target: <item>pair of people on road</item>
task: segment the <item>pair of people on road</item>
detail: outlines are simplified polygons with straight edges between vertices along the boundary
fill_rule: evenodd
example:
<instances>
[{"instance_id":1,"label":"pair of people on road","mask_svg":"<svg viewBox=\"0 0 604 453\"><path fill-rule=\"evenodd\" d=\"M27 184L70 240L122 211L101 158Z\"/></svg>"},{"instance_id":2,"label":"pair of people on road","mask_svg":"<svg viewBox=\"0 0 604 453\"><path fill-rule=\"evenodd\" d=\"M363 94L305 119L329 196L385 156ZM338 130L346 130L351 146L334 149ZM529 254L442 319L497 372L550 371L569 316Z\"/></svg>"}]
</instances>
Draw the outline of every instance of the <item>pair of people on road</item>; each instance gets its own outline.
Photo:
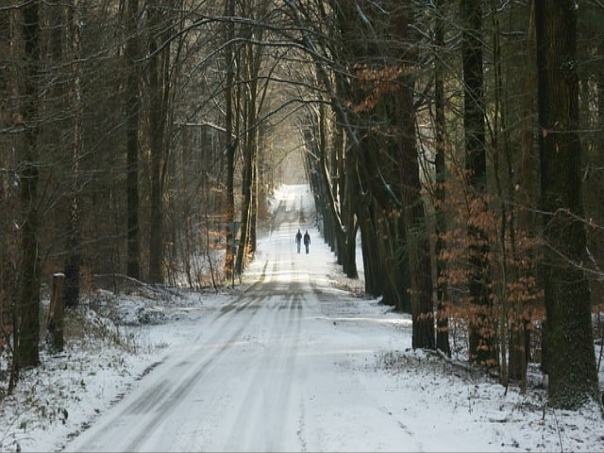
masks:
<instances>
[{"instance_id":1,"label":"pair of people on road","mask_svg":"<svg viewBox=\"0 0 604 453\"><path fill-rule=\"evenodd\" d=\"M297 252L300 253L302 240L303 240L305 246L306 254L309 254L309 249L311 241L310 236L307 230L306 231L303 237L299 228L298 231L295 237L295 239L297 246Z\"/></svg>"}]
</instances>

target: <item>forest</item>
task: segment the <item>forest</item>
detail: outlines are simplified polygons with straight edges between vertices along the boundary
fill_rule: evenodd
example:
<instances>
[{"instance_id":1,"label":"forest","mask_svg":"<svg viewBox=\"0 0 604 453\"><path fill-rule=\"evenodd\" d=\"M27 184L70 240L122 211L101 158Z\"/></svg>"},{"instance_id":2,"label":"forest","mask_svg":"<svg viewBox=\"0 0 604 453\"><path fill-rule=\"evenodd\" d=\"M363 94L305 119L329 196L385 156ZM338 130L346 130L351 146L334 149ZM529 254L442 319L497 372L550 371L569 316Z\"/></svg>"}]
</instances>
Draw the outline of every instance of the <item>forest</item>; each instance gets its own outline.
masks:
<instances>
[{"instance_id":1,"label":"forest","mask_svg":"<svg viewBox=\"0 0 604 453\"><path fill-rule=\"evenodd\" d=\"M271 228L271 197L283 182L308 183L316 209L313 221L348 279L357 279L362 265L364 294L411 318L411 348L432 351L444 361L455 360L494 378L503 386L534 392L531 376L546 376L548 405L562 409L578 409L594 401L602 405L598 378L604 346L604 107L604 2L595 0L4 0L0 5L0 324L3 395L16 387L23 372L41 365L47 350L63 350L62 320L97 288L134 287L223 291L237 285L257 255L258 242Z\"/></svg>"}]
</instances>

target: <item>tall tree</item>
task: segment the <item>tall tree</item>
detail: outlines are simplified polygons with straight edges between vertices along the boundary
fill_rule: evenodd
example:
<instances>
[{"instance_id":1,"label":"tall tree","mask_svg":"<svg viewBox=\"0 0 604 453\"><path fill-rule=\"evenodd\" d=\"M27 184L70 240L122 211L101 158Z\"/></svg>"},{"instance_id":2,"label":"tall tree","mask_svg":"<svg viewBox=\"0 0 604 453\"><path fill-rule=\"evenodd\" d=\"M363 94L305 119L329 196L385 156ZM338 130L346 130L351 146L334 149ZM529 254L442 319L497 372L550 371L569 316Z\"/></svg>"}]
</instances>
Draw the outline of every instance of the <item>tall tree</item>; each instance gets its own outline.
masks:
<instances>
[{"instance_id":1,"label":"tall tree","mask_svg":"<svg viewBox=\"0 0 604 453\"><path fill-rule=\"evenodd\" d=\"M450 350L448 334L448 319L445 306L446 290L446 285L443 279L443 268L445 264L441 258L441 253L445 250L444 237L446 229L446 221L444 211L445 202L446 161L445 157L446 143L445 95L444 86L444 72L441 53L445 46L445 24L443 0L436 0L434 7L434 45L436 49L434 57L434 77L435 139L436 204L435 202L436 230L435 255L437 308L437 322L436 345L437 349L450 356Z\"/></svg>"},{"instance_id":2,"label":"tall tree","mask_svg":"<svg viewBox=\"0 0 604 453\"><path fill-rule=\"evenodd\" d=\"M226 247L224 268L227 279L230 279L233 275L234 269L235 247L235 211L234 188L235 156L238 141L233 138L233 109L234 53L233 49L234 45L233 41L235 36L235 25L233 20L229 20L226 25L225 38L225 62L226 66L225 99L225 127L227 160L226 203ZM235 0L225 0L225 16L233 18L235 14L235 8L236 4Z\"/></svg>"},{"instance_id":3,"label":"tall tree","mask_svg":"<svg viewBox=\"0 0 604 453\"><path fill-rule=\"evenodd\" d=\"M245 34L249 39L244 48L242 61L243 71L247 80L246 95L244 101L244 122L245 128L243 135L245 142L243 147L244 159L242 182L242 194L243 198L241 212L241 227L239 245L235 265L235 271L239 274L244 270L248 257L253 256L257 214L257 181L258 173L257 169L258 151L258 121L263 97L260 96L258 79L265 56L265 46L255 44L262 41L266 29L255 27L248 27ZM269 6L269 2L265 0L258 2L252 0L248 3L244 2L244 11L252 17L263 18L266 10Z\"/></svg>"},{"instance_id":4,"label":"tall tree","mask_svg":"<svg viewBox=\"0 0 604 453\"><path fill-rule=\"evenodd\" d=\"M390 19L385 37L391 37L398 48L395 55L396 67L401 73L395 81L396 91L396 105L394 118L389 119L398 122L399 166L402 194L407 256L409 263L411 289L412 333L412 348L435 349L435 331L434 326L432 268L429 240L427 230L424 205L421 194L420 165L416 134L416 114L414 102L416 75L412 70L416 67L418 55L416 37L411 30L411 22L414 16L414 9L411 4L403 5L394 0L391 4Z\"/></svg>"},{"instance_id":5,"label":"tall tree","mask_svg":"<svg viewBox=\"0 0 604 453\"><path fill-rule=\"evenodd\" d=\"M547 325L546 335L547 349L548 392L550 405L563 408L576 408L592 397L598 397L598 383L594 354L589 284L581 264L586 262L586 233L581 219L583 215L580 168L582 145L578 134L579 124L577 62L577 14L574 0L535 0L538 79L539 142L541 166L541 208L543 212L544 229L543 233L544 247L542 267Z\"/></svg>"},{"instance_id":6,"label":"tall tree","mask_svg":"<svg viewBox=\"0 0 604 453\"><path fill-rule=\"evenodd\" d=\"M65 305L69 307L75 306L79 303L80 289L80 163L82 151L82 104L81 81L81 33L80 26L81 22L80 7L78 0L70 0L68 7L69 11L68 32L69 36L71 65L71 70L70 105L73 116L72 125L71 162L71 177L72 181L70 197L70 202L67 226L67 253L64 268L65 277L64 290Z\"/></svg>"},{"instance_id":7,"label":"tall tree","mask_svg":"<svg viewBox=\"0 0 604 453\"><path fill-rule=\"evenodd\" d=\"M128 276L138 279L140 274L139 203L139 143L140 101L140 72L138 60L140 52L139 47L139 32L138 28L139 0L127 0L126 13L126 32L128 36L125 53L125 57L127 68L126 95L126 103L125 107L126 117L127 170L127 272Z\"/></svg>"},{"instance_id":8,"label":"tall tree","mask_svg":"<svg viewBox=\"0 0 604 453\"><path fill-rule=\"evenodd\" d=\"M256 54L262 50L252 44L248 44L244 53L245 57L243 64L245 69L244 73L250 81L247 88L247 95L244 100L245 110L244 116L245 132L244 130L245 143L243 147L244 155L244 160L242 180L242 193L243 199L241 211L241 227L239 244L235 266L237 274L241 274L245 267L247 258L250 251L250 240L253 216L254 179L256 175L255 167L257 148L257 127L256 123L257 115L258 76L260 56Z\"/></svg>"},{"instance_id":9,"label":"tall tree","mask_svg":"<svg viewBox=\"0 0 604 453\"><path fill-rule=\"evenodd\" d=\"M163 35L162 28L170 29L160 21L166 17L162 13L160 3L154 0L149 2L149 67L149 86L150 102L149 125L151 181L149 247L149 280L154 283L163 283L163 272L162 268L164 256L162 198L162 165L167 114L165 103L167 99L166 91L169 82L166 78L166 70L169 65L170 49L170 40L166 40L160 50L159 46Z\"/></svg>"},{"instance_id":10,"label":"tall tree","mask_svg":"<svg viewBox=\"0 0 604 453\"><path fill-rule=\"evenodd\" d=\"M471 268L469 287L471 302L475 307L477 313L470 325L470 354L472 359L479 363L492 365L496 358L492 330L489 325L488 309L491 304L489 291L488 240L480 225L481 213L487 211L486 198L486 162L485 123L484 119L485 109L483 65L482 14L482 0L461 0L462 36L462 55L464 98L464 125L466 170L471 193L473 211L470 215L468 229L469 243L469 261Z\"/></svg>"},{"instance_id":11,"label":"tall tree","mask_svg":"<svg viewBox=\"0 0 604 453\"><path fill-rule=\"evenodd\" d=\"M398 112L395 97L381 91L384 86L392 87L400 82L394 77L398 72L396 65L392 66L393 51L389 47L394 44L394 52L400 49L400 42L388 42L389 14L384 14L385 10L376 3L363 3L331 1L335 19L340 31L340 47L336 54L338 59L354 77L344 81L338 71L334 71L337 89L332 91L342 100L336 99L335 106L339 123L345 127L350 141L350 149L354 153L363 191L370 195L364 199L366 206L358 206L361 210L357 215L361 218L371 215L367 221L361 220L360 225L363 238L366 243L364 250L373 256L366 260L370 265L366 274L376 278L384 303L391 305L402 311L411 313L411 304L409 293L410 284L404 220L402 216L400 158L400 143L388 127L400 132L400 119L396 117ZM393 2L383 2L387 9L394 9ZM349 106L346 110L341 104Z\"/></svg>"},{"instance_id":12,"label":"tall tree","mask_svg":"<svg viewBox=\"0 0 604 453\"><path fill-rule=\"evenodd\" d=\"M20 288L17 327L17 342L15 350L17 368L36 366L39 362L39 351L40 255L38 233L39 228L38 197L39 166L38 147L39 119L39 105L38 101L40 69L40 2L36 0L24 5L22 11L22 33L25 55L23 66L23 97L21 115L25 134L20 160L18 164L22 221L21 230L21 243Z\"/></svg>"}]
</instances>

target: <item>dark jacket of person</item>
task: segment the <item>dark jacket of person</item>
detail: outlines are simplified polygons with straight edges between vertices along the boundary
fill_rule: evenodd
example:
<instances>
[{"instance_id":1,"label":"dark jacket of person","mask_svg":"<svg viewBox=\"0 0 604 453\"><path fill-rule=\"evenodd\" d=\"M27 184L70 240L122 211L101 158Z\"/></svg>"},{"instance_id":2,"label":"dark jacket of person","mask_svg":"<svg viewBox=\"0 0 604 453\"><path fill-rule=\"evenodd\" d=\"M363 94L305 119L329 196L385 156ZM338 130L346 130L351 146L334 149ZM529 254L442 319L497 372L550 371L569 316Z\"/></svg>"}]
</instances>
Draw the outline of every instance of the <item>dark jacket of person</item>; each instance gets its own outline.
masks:
<instances>
[{"instance_id":1,"label":"dark jacket of person","mask_svg":"<svg viewBox=\"0 0 604 453\"><path fill-rule=\"evenodd\" d=\"M309 245L311 242L310 236L308 232L307 231L304 235L304 243L305 245Z\"/></svg>"}]
</instances>

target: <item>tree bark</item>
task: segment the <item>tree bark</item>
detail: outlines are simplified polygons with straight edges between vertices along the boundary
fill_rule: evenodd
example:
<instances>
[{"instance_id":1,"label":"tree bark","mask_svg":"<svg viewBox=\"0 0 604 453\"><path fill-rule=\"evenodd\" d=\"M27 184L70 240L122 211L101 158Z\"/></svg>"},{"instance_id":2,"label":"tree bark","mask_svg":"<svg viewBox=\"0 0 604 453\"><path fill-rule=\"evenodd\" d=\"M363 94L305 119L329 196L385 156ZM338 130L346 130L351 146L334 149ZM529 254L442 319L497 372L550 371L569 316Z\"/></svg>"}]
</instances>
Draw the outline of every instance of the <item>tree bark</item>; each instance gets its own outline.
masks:
<instances>
[{"instance_id":1,"label":"tree bark","mask_svg":"<svg viewBox=\"0 0 604 453\"><path fill-rule=\"evenodd\" d=\"M20 290L18 307L17 342L15 350L17 369L39 365L39 330L40 326L39 315L40 263L38 233L39 226L37 193L39 176L37 142L39 129L38 120L39 107L38 102L40 66L40 34L39 1L32 1L22 7L23 20L22 33L25 51L22 118L25 129L24 147L19 164L19 172L21 211L22 216L21 235L22 260L20 266Z\"/></svg>"},{"instance_id":2,"label":"tree bark","mask_svg":"<svg viewBox=\"0 0 604 453\"><path fill-rule=\"evenodd\" d=\"M245 155L243 171L242 189L243 201L242 205L241 226L240 238L235 267L237 274L241 274L245 267L249 243L252 202L254 151L255 141L254 137L255 133L256 109L256 88L252 81L249 95L246 101L246 118L245 125L247 130L246 132Z\"/></svg>"},{"instance_id":3,"label":"tree bark","mask_svg":"<svg viewBox=\"0 0 604 453\"><path fill-rule=\"evenodd\" d=\"M342 200L343 215L345 224L345 247L343 261L343 269L347 277L354 279L358 278L358 271L356 261L356 239L359 226L355 215L356 213L355 206L361 202L359 195L359 191L355 168L354 156L348 154L345 163L346 172L340 172L340 178L344 180L344 197Z\"/></svg>"},{"instance_id":4,"label":"tree bark","mask_svg":"<svg viewBox=\"0 0 604 453\"><path fill-rule=\"evenodd\" d=\"M225 40L226 44L225 49L226 71L225 94L225 127L227 159L226 202L226 246L224 272L227 279L232 279L234 269L235 249L234 243L235 239L235 212L234 189L235 156L237 141L233 139L233 80L234 76L233 65L234 54L232 41L235 35L234 23L230 20L226 25ZM232 17L235 15L235 0L225 0L225 16Z\"/></svg>"},{"instance_id":5,"label":"tree bark","mask_svg":"<svg viewBox=\"0 0 604 453\"><path fill-rule=\"evenodd\" d=\"M258 119L259 115L258 96L258 78L263 57L263 47L249 42L246 47L244 62L247 77L250 81L248 85L248 95L246 99L245 144L245 159L243 171L242 191L243 197L240 241L235 266L237 274L242 273L247 263L248 254L252 255L253 251L251 239L255 233L257 217L255 213L257 209L257 202L255 198L257 194L257 185L255 181L257 177L258 133ZM249 32L251 38L261 41L264 29L259 29L256 35L253 31Z\"/></svg>"},{"instance_id":6,"label":"tree bark","mask_svg":"<svg viewBox=\"0 0 604 453\"><path fill-rule=\"evenodd\" d=\"M252 185L251 192L252 190L250 213L250 230L249 245L250 255L253 257L255 253L257 245L257 233L258 213L259 199L258 201L259 191L259 185L258 158L259 148L257 138L254 148L254 156L252 168Z\"/></svg>"},{"instance_id":7,"label":"tree bark","mask_svg":"<svg viewBox=\"0 0 604 453\"><path fill-rule=\"evenodd\" d=\"M139 143L138 139L140 112L140 99L139 86L140 80L139 65L136 60L140 57L138 24L139 0L127 0L126 17L126 27L128 35L125 52L125 58L127 66L126 99L125 111L126 115L127 176L127 275L140 280L139 203L139 185L138 181L139 165Z\"/></svg>"},{"instance_id":8,"label":"tree bark","mask_svg":"<svg viewBox=\"0 0 604 453\"><path fill-rule=\"evenodd\" d=\"M405 227L406 246L409 265L411 288L412 330L412 348L435 349L435 336L432 291L433 293L432 270L430 248L421 189L419 158L415 129L416 125L416 116L414 102L415 75L400 76L396 82L398 86L397 100L398 104L399 132L398 137L402 199L404 203L403 216ZM413 7L399 8L392 18L399 40L407 44L411 50L401 52L400 60L412 65L416 61L415 46L412 35L409 31L409 21L413 14ZM406 67L401 67L401 74L405 72Z\"/></svg>"},{"instance_id":9,"label":"tree bark","mask_svg":"<svg viewBox=\"0 0 604 453\"><path fill-rule=\"evenodd\" d=\"M463 26L462 35L462 48L464 95L464 124L466 159L466 168L469 185L472 191L470 195L478 210L470 214L468 233L470 244L468 251L471 270L469 286L471 304L476 308L476 315L470 325L470 358L480 364L491 366L498 363L493 338L493 330L489 311L491 304L489 285L490 274L487 257L489 250L486 235L482 228L473 222L474 218L479 218L488 209L485 198L486 192L486 156L484 115L485 109L483 72L482 11L481 0L461 0L461 10Z\"/></svg>"},{"instance_id":10,"label":"tree bark","mask_svg":"<svg viewBox=\"0 0 604 453\"><path fill-rule=\"evenodd\" d=\"M65 298L63 293L64 289L65 274L58 273L53 275L51 299L49 308L47 326L47 341L54 352L61 352L64 348L64 302Z\"/></svg>"},{"instance_id":11,"label":"tree bark","mask_svg":"<svg viewBox=\"0 0 604 453\"><path fill-rule=\"evenodd\" d=\"M549 381L548 389L549 403L555 407L572 409L580 406L591 398L598 398L598 380L596 371L591 316L591 305L588 280L580 265L586 261L586 235L584 225L580 220L583 215L580 168L582 147L577 131L579 124L577 66L576 62L577 30L577 14L574 1L568 0L552 1L546 0L535 0L538 80L539 142L541 162L541 207L544 225L544 252L542 265L547 326L546 334Z\"/></svg>"},{"instance_id":12,"label":"tree bark","mask_svg":"<svg viewBox=\"0 0 604 453\"><path fill-rule=\"evenodd\" d=\"M517 181L519 189L516 198L519 208L515 214L517 221L517 231L522 232L532 241L536 240L537 226L536 211L532 208L538 204L538 178L539 158L535 141L535 110L537 95L536 67L535 58L535 19L534 6L532 2L528 5L529 14L527 26L528 34L525 47L526 51L526 58L510 68L509 71L518 71L519 67L524 66L529 69L520 72L520 82L525 94L519 109L521 121L520 140L520 157L513 172L519 175ZM509 379L517 381L524 387L526 383L526 372L530 357L530 348L531 336L530 321L525 314L533 309L525 303L523 307L517 307L517 311L522 317L510 333L510 339L508 373ZM535 254L530 251L529 255L530 263L529 268L524 270L524 276L537 279L537 266ZM506 147L506 154L510 151Z\"/></svg>"},{"instance_id":13,"label":"tree bark","mask_svg":"<svg viewBox=\"0 0 604 453\"><path fill-rule=\"evenodd\" d=\"M169 58L170 47L168 43L161 51L158 44L160 23L162 15L159 10L160 6L158 2L154 0L149 4L149 49L150 57L149 68L150 112L149 120L150 134L151 184L150 213L149 262L149 281L153 283L163 283L163 267L164 246L163 241L161 171L164 148L165 114L164 105L164 94L163 83L169 83L162 76L163 68L162 59Z\"/></svg>"},{"instance_id":14,"label":"tree bark","mask_svg":"<svg viewBox=\"0 0 604 453\"><path fill-rule=\"evenodd\" d=\"M81 82L81 33L80 26L81 20L79 6L75 0L71 0L68 6L69 10L69 18L68 27L71 46L72 82L70 97L73 116L73 130L71 163L72 183L67 230L67 255L64 265L65 282L64 287L64 306L69 307L78 306L80 293L80 263L81 259L80 248L80 176L80 160L82 152L82 105Z\"/></svg>"},{"instance_id":15,"label":"tree bark","mask_svg":"<svg viewBox=\"0 0 604 453\"><path fill-rule=\"evenodd\" d=\"M436 199L435 208L436 226L435 259L436 273L437 317L436 348L449 356L451 354L449 342L448 327L448 316L446 312L446 283L443 279L444 268L445 264L439 255L446 249L443 237L446 231L446 221L444 211L446 196L445 186L446 178L446 161L445 157L446 145L445 101L444 92L444 73L440 58L439 51L443 50L445 45L445 26L443 14L443 0L436 0L435 5L436 14L434 27L436 52L435 59L435 82L434 95L435 117L435 132L436 138L435 147Z\"/></svg>"}]
</instances>

